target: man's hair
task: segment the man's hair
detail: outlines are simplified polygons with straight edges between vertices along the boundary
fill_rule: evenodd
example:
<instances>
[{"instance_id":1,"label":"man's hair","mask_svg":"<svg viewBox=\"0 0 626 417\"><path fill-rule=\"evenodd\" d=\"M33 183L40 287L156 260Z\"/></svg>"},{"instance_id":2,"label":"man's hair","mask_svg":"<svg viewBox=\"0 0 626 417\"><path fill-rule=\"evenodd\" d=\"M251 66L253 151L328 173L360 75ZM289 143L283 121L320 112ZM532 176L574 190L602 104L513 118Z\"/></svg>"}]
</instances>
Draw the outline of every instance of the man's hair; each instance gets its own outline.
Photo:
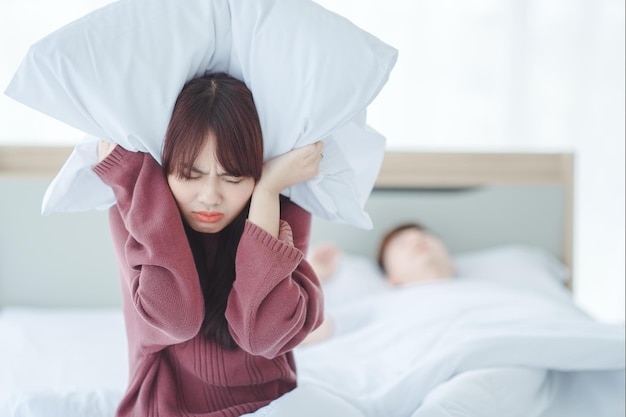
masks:
<instances>
[{"instance_id":1,"label":"man's hair","mask_svg":"<svg viewBox=\"0 0 626 417\"><path fill-rule=\"evenodd\" d=\"M377 257L377 261L378 265L384 274L386 270L384 263L384 255L388 245L391 240L398 234L403 231L411 229L415 229L421 231L426 231L427 229L420 224L416 222L411 222L407 223L404 223L397 226L388 231L382 238L378 248Z\"/></svg>"}]
</instances>

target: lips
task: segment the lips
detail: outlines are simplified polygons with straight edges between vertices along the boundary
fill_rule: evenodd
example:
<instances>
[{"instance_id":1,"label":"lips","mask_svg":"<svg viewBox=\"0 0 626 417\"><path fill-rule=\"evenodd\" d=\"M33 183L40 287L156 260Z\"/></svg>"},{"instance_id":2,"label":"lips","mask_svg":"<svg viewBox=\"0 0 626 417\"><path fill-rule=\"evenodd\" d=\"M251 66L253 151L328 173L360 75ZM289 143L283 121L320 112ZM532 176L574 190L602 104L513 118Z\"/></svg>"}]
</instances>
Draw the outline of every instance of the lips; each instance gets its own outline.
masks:
<instances>
[{"instance_id":1,"label":"lips","mask_svg":"<svg viewBox=\"0 0 626 417\"><path fill-rule=\"evenodd\" d=\"M193 212L193 215L196 220L201 222L204 223L215 223L219 221L223 218L224 214L223 213L215 212Z\"/></svg>"}]
</instances>

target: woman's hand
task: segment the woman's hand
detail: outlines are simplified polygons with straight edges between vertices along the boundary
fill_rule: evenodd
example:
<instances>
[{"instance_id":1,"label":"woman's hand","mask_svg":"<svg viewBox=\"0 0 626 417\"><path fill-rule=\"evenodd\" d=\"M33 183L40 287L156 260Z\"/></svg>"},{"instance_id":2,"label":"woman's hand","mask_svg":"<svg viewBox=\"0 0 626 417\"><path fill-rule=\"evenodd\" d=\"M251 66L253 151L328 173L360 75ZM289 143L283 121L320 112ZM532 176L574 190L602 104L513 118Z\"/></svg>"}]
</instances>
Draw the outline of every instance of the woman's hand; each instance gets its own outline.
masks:
<instances>
[{"instance_id":1,"label":"woman's hand","mask_svg":"<svg viewBox=\"0 0 626 417\"><path fill-rule=\"evenodd\" d=\"M98 146L97 150L98 154L98 162L100 162L108 156L117 145L116 143L107 142L102 140L98 140Z\"/></svg>"},{"instance_id":2,"label":"woman's hand","mask_svg":"<svg viewBox=\"0 0 626 417\"><path fill-rule=\"evenodd\" d=\"M261 188L273 193L279 193L286 188L299 183L312 179L319 174L319 163L323 157L322 153L324 148L322 140L314 143L300 148L294 149L270 160L265 163L261 179L257 185L257 188Z\"/></svg>"},{"instance_id":3,"label":"woman's hand","mask_svg":"<svg viewBox=\"0 0 626 417\"><path fill-rule=\"evenodd\" d=\"M256 184L252 195L248 219L259 227L263 229L273 236L278 238L280 221L280 212L279 195L282 190L288 187L311 179L319 174L319 164L322 158L323 142L319 141L301 148L294 149L265 163L261 178Z\"/></svg>"}]
</instances>

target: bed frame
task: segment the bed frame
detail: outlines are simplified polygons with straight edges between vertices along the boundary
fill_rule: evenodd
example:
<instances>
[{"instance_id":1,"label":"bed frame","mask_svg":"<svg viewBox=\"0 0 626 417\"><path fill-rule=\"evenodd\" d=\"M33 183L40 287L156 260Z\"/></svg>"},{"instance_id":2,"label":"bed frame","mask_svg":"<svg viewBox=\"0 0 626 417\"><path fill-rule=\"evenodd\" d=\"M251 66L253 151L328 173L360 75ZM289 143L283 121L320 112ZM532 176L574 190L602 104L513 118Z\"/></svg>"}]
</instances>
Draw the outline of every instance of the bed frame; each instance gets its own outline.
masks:
<instances>
[{"instance_id":1,"label":"bed frame","mask_svg":"<svg viewBox=\"0 0 626 417\"><path fill-rule=\"evenodd\" d=\"M506 152L485 153L389 152L385 156L376 185L366 206L375 226L367 231L314 218L312 245L331 240L348 252L373 256L381 236L389 227L405 221L418 221L444 240L453 254L503 244L529 244L547 250L572 268L573 175L574 156L570 153L528 153ZM69 147L5 147L0 147L0 193L2 200L0 207L0 307L10 305L53 307L115 306L120 304L116 262L108 231L106 213L97 211L40 216L41 201L47 186L72 151Z\"/></svg>"}]
</instances>

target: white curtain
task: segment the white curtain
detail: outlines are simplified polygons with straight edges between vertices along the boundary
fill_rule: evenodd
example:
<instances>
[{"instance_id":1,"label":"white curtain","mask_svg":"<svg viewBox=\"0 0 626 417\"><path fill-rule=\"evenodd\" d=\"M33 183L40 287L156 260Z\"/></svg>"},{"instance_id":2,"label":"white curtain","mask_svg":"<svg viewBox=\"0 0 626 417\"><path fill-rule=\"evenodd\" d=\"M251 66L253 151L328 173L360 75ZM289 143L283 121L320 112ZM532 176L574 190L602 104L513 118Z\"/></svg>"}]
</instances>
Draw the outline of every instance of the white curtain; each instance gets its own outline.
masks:
<instances>
[{"instance_id":1,"label":"white curtain","mask_svg":"<svg viewBox=\"0 0 626 417\"><path fill-rule=\"evenodd\" d=\"M390 149L455 150L574 150L576 154L575 268L576 274L575 295L582 306L600 319L624 321L625 238L624 168L624 98L624 0L317 0L320 4L345 16L361 27L399 49L399 59L388 84L369 109L369 124L387 136ZM2 55L0 62L0 80L5 87L28 46L49 32L109 0L3 0L0 4L0 23ZM0 100L0 143L74 143L81 134L18 105L3 96Z\"/></svg>"}]
</instances>

